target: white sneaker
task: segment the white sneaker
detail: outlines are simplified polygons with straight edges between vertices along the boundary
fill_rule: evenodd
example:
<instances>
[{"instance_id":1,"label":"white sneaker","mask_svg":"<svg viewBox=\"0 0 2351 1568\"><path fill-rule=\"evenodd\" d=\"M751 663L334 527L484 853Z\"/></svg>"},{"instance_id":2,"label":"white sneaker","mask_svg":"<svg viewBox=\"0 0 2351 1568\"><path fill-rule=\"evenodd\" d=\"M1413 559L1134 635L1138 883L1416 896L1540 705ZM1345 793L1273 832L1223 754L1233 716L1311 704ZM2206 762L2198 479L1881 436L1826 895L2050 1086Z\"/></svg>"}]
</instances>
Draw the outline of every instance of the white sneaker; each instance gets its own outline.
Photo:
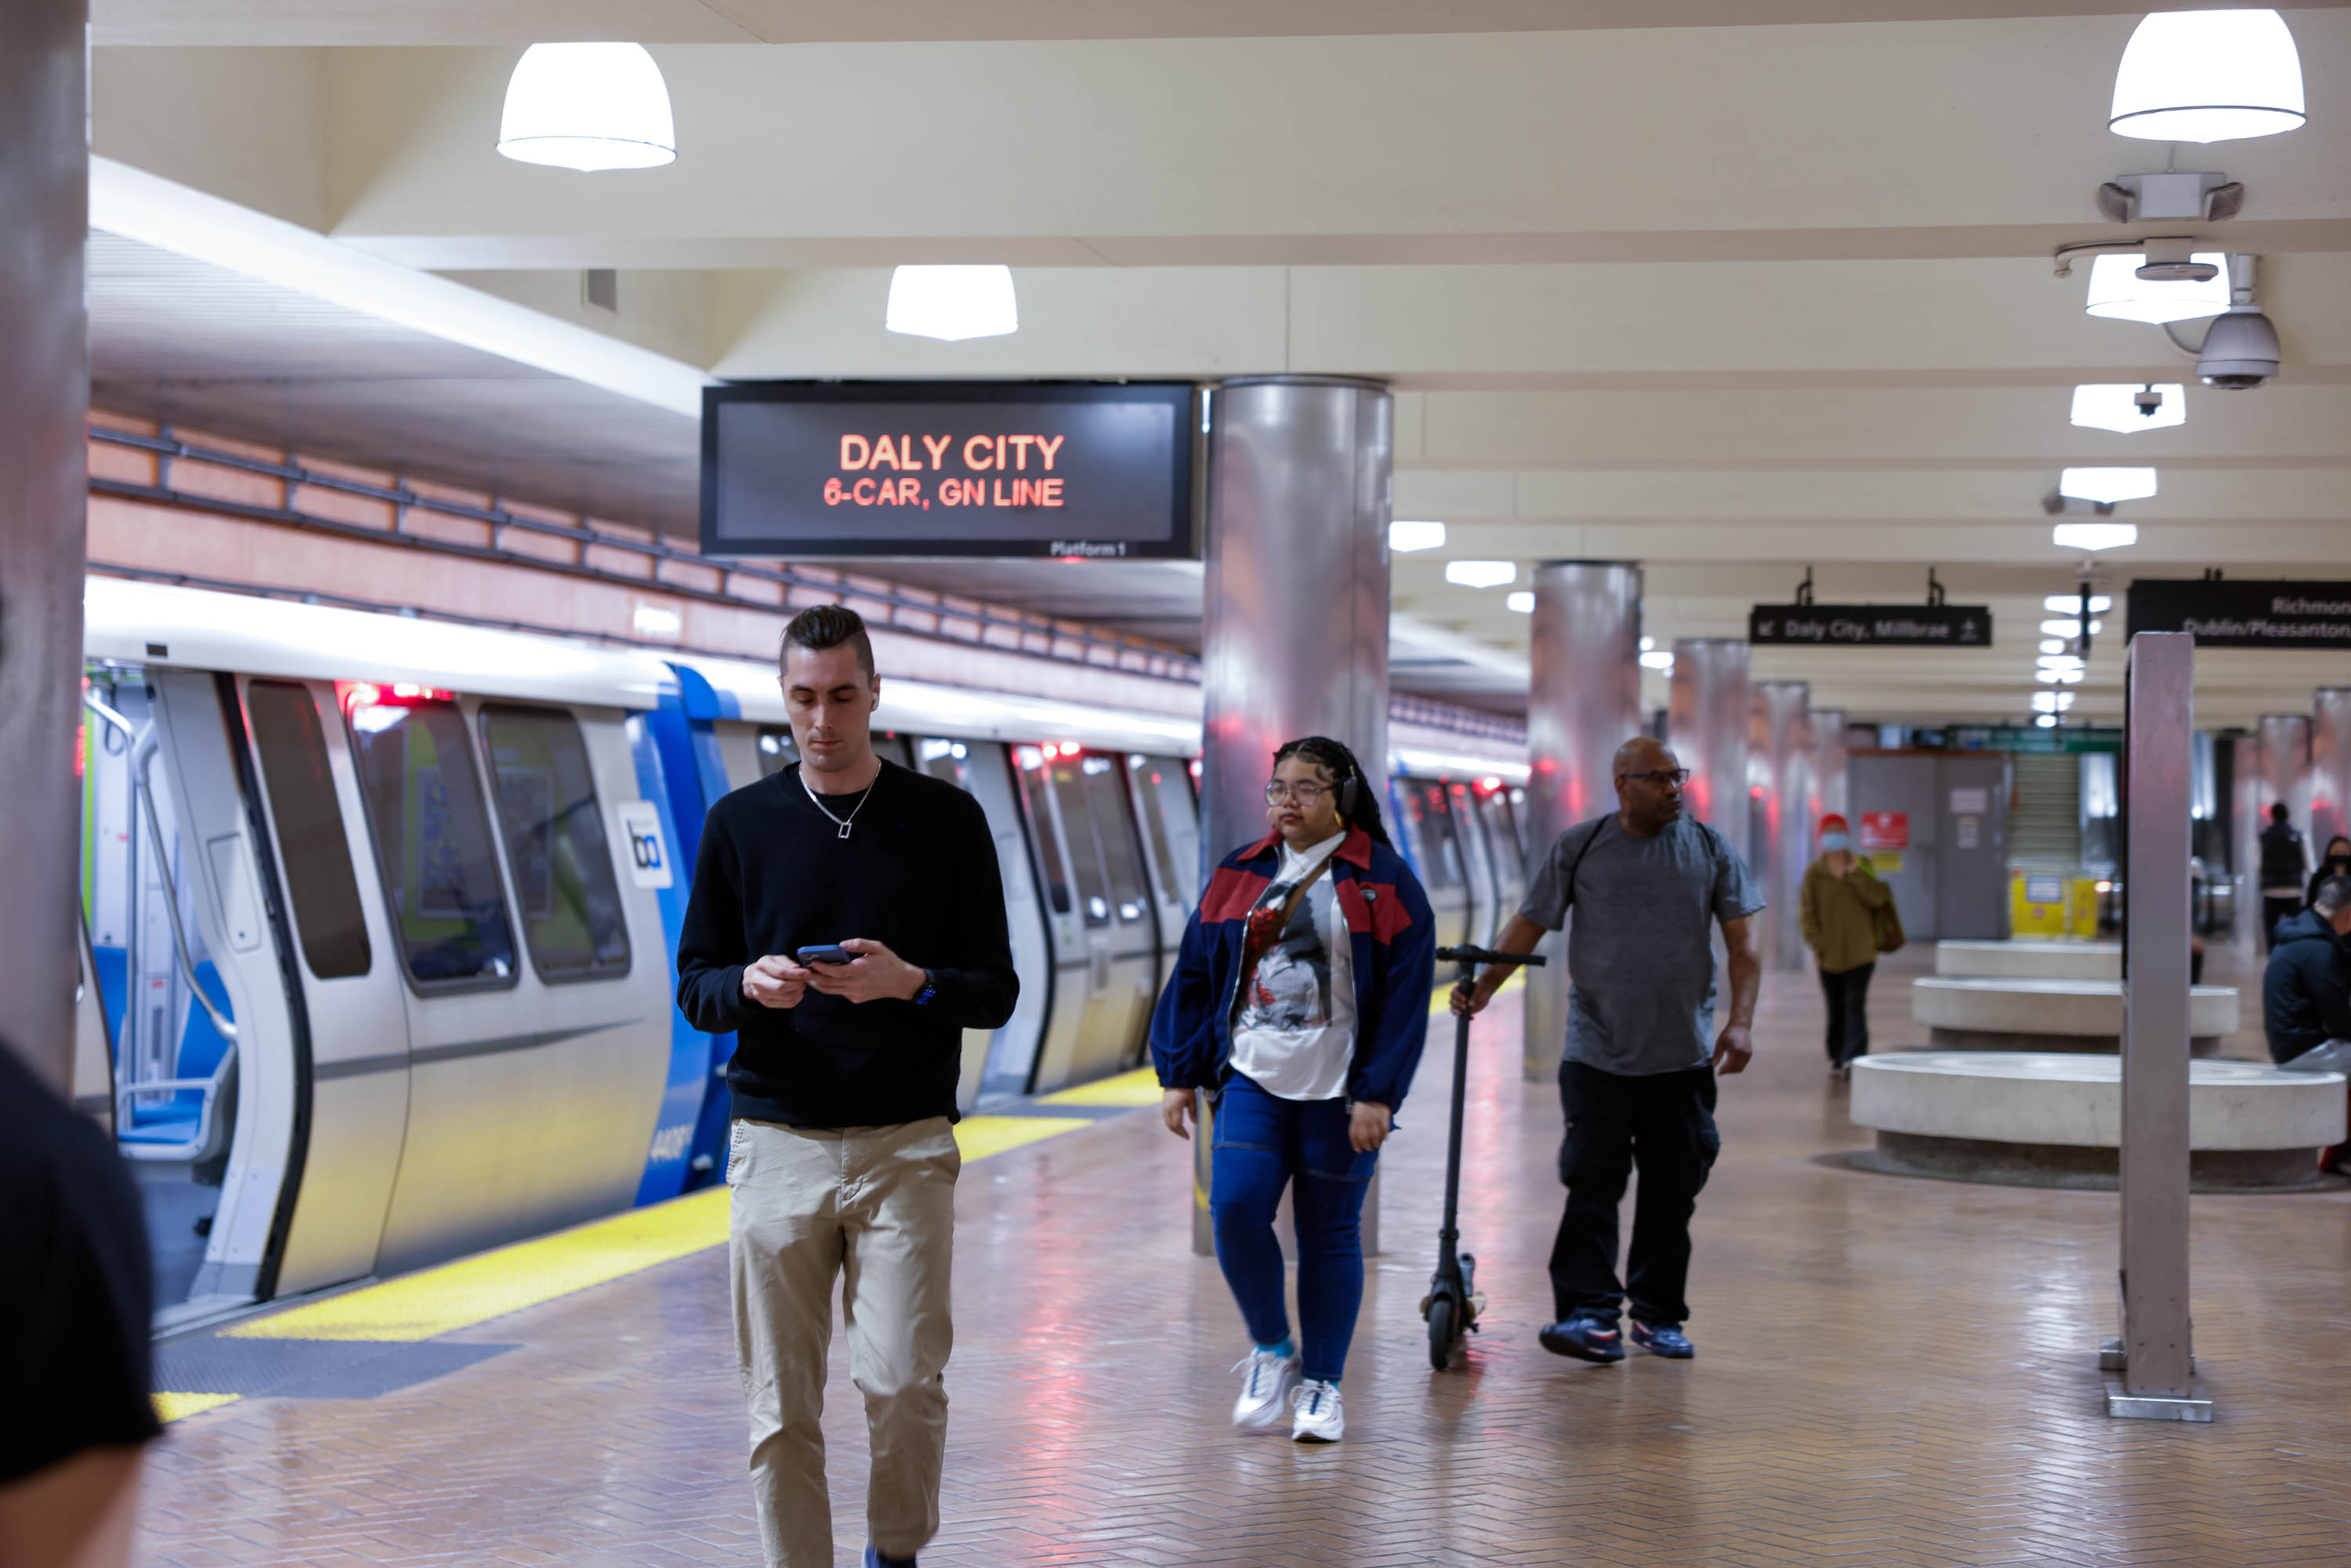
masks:
<instances>
[{"instance_id":1,"label":"white sneaker","mask_svg":"<svg viewBox=\"0 0 2351 1568\"><path fill-rule=\"evenodd\" d=\"M1311 1380L1303 1382L1290 1396L1295 1410L1292 1433L1294 1442L1333 1443L1342 1440L1344 1431L1343 1407L1340 1390L1334 1383Z\"/></svg>"},{"instance_id":2,"label":"white sneaker","mask_svg":"<svg viewBox=\"0 0 2351 1568\"><path fill-rule=\"evenodd\" d=\"M1242 1390L1233 1408L1232 1422L1236 1427L1247 1428L1260 1427L1277 1424L1300 1378L1298 1356L1283 1357L1270 1351L1258 1349L1243 1358L1232 1370L1245 1373Z\"/></svg>"}]
</instances>

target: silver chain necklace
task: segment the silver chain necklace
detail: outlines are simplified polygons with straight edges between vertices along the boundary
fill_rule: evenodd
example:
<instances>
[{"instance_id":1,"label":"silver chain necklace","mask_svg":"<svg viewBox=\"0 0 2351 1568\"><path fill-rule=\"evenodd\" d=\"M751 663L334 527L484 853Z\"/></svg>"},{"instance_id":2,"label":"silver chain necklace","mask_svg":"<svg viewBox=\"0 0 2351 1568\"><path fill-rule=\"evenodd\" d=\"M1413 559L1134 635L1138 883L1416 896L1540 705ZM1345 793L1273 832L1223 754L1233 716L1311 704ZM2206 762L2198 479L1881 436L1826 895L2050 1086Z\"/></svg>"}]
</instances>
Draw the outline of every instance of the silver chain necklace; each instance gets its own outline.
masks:
<instances>
[{"instance_id":1,"label":"silver chain necklace","mask_svg":"<svg viewBox=\"0 0 2351 1568\"><path fill-rule=\"evenodd\" d=\"M838 830L837 839L845 841L851 838L854 819L872 798L879 779L878 771L873 783L869 785L861 800L845 819L835 815L822 801L808 782L804 765L797 775L812 804L830 821L835 823Z\"/></svg>"}]
</instances>

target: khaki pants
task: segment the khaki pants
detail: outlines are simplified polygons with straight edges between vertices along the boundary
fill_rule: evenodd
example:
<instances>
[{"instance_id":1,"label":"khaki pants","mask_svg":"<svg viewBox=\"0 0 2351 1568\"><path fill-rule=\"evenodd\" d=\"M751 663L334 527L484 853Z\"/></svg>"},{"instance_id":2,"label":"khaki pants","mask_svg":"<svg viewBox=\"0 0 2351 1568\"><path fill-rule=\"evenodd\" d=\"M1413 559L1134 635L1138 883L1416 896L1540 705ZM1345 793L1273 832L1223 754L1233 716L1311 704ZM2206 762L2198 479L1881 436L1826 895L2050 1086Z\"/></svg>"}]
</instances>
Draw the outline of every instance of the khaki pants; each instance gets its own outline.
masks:
<instances>
[{"instance_id":1,"label":"khaki pants","mask_svg":"<svg viewBox=\"0 0 2351 1568\"><path fill-rule=\"evenodd\" d=\"M749 1413L750 1465L758 1519L768 1568L831 1568L834 1560L820 1421L836 1275L845 1276L844 1312L853 1382L865 1398L872 1458L867 1513L869 1540L884 1556L912 1557L935 1534L947 1408L942 1374L951 1350L950 1292L954 1191L961 1160L948 1119L941 1117L900 1125L813 1131L740 1119L733 1123L727 1179L733 1190L729 1258L739 1364Z\"/></svg>"}]
</instances>

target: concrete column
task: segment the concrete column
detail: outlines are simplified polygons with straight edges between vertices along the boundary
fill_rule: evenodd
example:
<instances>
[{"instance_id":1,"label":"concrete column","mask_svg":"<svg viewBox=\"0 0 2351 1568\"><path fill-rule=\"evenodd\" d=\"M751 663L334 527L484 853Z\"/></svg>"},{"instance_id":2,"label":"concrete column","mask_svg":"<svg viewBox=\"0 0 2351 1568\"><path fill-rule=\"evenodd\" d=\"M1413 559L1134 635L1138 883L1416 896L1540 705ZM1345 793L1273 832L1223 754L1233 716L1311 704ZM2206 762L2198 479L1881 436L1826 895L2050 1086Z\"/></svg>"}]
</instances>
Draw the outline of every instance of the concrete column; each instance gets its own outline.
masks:
<instances>
[{"instance_id":1,"label":"concrete column","mask_svg":"<svg viewBox=\"0 0 2351 1568\"><path fill-rule=\"evenodd\" d=\"M1766 681L1753 685L1751 741L1762 749L1760 758L1750 758L1750 772L1759 772L1763 781L1762 841L1750 846L1768 904L1761 936L1765 963L1780 970L1800 970L1806 967L1804 948L1795 912L1801 880L1808 862L1817 801L1813 766L1813 742L1808 682Z\"/></svg>"},{"instance_id":2,"label":"concrete column","mask_svg":"<svg viewBox=\"0 0 2351 1568\"><path fill-rule=\"evenodd\" d=\"M1529 845L1539 857L1565 830L1616 810L1611 765L1615 749L1639 733L1641 573L1635 565L1610 562L1557 561L1538 564L1533 575L1534 607L1531 634ZM1545 943L1548 966L1525 971L1524 1069L1530 1082L1555 1076L1565 1039L1568 977L1563 940Z\"/></svg>"},{"instance_id":3,"label":"concrete column","mask_svg":"<svg viewBox=\"0 0 2351 1568\"><path fill-rule=\"evenodd\" d=\"M1744 858L1748 852L1748 781L1750 714L1749 645L1743 639L1677 639L1669 696L1667 742L1692 774L1686 795L1686 811L1718 830Z\"/></svg>"},{"instance_id":4,"label":"concrete column","mask_svg":"<svg viewBox=\"0 0 2351 1568\"><path fill-rule=\"evenodd\" d=\"M2351 687L2325 687L2315 691L2310 744L2311 758L2310 819L2308 826L2314 865L2324 852L2326 841L2335 835L2351 834Z\"/></svg>"},{"instance_id":5,"label":"concrete column","mask_svg":"<svg viewBox=\"0 0 2351 1568\"><path fill-rule=\"evenodd\" d=\"M1237 379L1221 385L1212 399L1207 539L1203 617L1204 751L1201 795L1203 876L1222 856L1263 836L1267 830L1263 790L1274 750L1285 740L1310 734L1332 736L1353 747L1374 785L1385 780L1393 406L1384 386L1366 381L1303 376ZM1213 1251L1207 1208L1207 1154L1204 1137L1196 1149L1195 1251ZM1364 1212L1364 1249L1377 1251L1376 1186Z\"/></svg>"},{"instance_id":6,"label":"concrete column","mask_svg":"<svg viewBox=\"0 0 2351 1568\"><path fill-rule=\"evenodd\" d=\"M86 0L11 0L0 8L0 212L7 214L0 268L0 819L9 825L8 871L0 887L0 1034L61 1092L70 1085L78 939L78 799L74 762L81 657L88 371L84 281L88 204Z\"/></svg>"}]
</instances>

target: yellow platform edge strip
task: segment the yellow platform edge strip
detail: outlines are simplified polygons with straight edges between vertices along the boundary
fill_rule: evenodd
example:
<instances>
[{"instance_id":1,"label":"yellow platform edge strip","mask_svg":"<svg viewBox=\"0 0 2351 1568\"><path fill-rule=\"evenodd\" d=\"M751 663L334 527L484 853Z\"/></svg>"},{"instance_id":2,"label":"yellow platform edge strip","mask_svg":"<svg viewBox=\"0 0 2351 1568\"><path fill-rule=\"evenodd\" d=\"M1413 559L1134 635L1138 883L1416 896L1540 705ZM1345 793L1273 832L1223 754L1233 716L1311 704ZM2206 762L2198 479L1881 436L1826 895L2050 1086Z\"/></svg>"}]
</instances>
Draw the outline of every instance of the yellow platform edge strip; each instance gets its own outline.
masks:
<instances>
[{"instance_id":1,"label":"yellow platform edge strip","mask_svg":"<svg viewBox=\"0 0 2351 1568\"><path fill-rule=\"evenodd\" d=\"M1126 1108L1158 1104L1162 1093L1155 1068L1144 1067L1042 1096L1035 1103L1047 1106L1107 1107Z\"/></svg>"},{"instance_id":2,"label":"yellow platform edge strip","mask_svg":"<svg viewBox=\"0 0 2351 1568\"><path fill-rule=\"evenodd\" d=\"M723 1244L728 1236L728 1189L717 1186L672 1201L630 1211L246 1322L222 1331L226 1336L260 1339L409 1342L427 1340ZM964 1160L973 1161L1093 1124L1085 1118L982 1116L967 1117L956 1130ZM198 1400L214 1396L187 1395L168 1397Z\"/></svg>"},{"instance_id":3,"label":"yellow platform edge strip","mask_svg":"<svg viewBox=\"0 0 2351 1568\"><path fill-rule=\"evenodd\" d=\"M158 1419L167 1424L238 1401L243 1396L235 1394L158 1392L151 1396Z\"/></svg>"}]
</instances>

